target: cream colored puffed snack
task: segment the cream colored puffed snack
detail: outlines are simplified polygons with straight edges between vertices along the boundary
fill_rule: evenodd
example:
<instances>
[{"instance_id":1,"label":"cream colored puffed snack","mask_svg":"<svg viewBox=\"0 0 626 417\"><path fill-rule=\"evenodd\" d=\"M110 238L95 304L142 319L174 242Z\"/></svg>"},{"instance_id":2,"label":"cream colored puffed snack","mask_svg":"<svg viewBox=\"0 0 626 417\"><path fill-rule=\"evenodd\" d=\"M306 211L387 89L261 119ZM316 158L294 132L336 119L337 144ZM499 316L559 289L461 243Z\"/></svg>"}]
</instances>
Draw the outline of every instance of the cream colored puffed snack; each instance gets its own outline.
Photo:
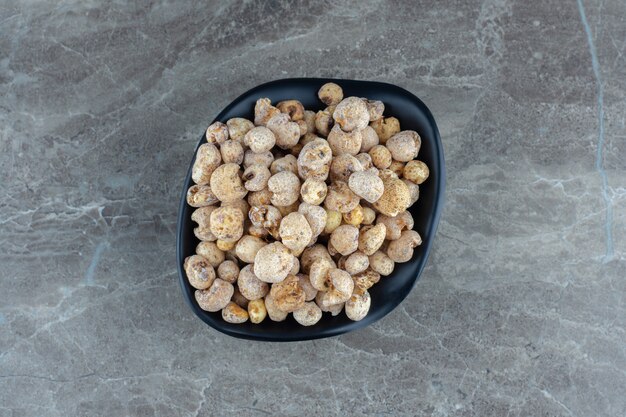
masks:
<instances>
[{"instance_id":1,"label":"cream colored puffed snack","mask_svg":"<svg viewBox=\"0 0 626 417\"><path fill-rule=\"evenodd\" d=\"M408 180L418 185L423 183L429 176L429 170L427 166L424 162L416 160L412 160L407 163L404 167L403 172L403 177Z\"/></svg>"},{"instance_id":2,"label":"cream colored puffed snack","mask_svg":"<svg viewBox=\"0 0 626 417\"><path fill-rule=\"evenodd\" d=\"M354 275L353 276L354 283L356 292L357 288L361 291L367 290L375 284L379 282L381 275L369 268L364 271Z\"/></svg>"},{"instance_id":3,"label":"cream colored puffed snack","mask_svg":"<svg viewBox=\"0 0 626 417\"><path fill-rule=\"evenodd\" d=\"M297 175L298 173L297 160L294 155L289 154L282 157L275 159L272 163L270 167L270 171L272 175L279 173L277 172L287 171L291 172Z\"/></svg>"},{"instance_id":4,"label":"cream colored puffed snack","mask_svg":"<svg viewBox=\"0 0 626 417\"><path fill-rule=\"evenodd\" d=\"M265 228L275 239L279 239L279 227L282 219L282 215L278 209L271 205L260 205L251 207L248 215L250 220L254 226Z\"/></svg>"},{"instance_id":5,"label":"cream colored puffed snack","mask_svg":"<svg viewBox=\"0 0 626 417\"><path fill-rule=\"evenodd\" d=\"M288 114L291 120L296 121L304 119L304 107L300 101L291 99L293 100L287 100L279 102L276 106L282 113Z\"/></svg>"},{"instance_id":6,"label":"cream colored puffed snack","mask_svg":"<svg viewBox=\"0 0 626 417\"><path fill-rule=\"evenodd\" d=\"M328 306L323 304L323 299L326 294L326 292L319 291L315 299L315 302L318 306L322 312L330 312L333 317L339 315L343 310L345 303L340 303Z\"/></svg>"},{"instance_id":7,"label":"cream colored puffed snack","mask_svg":"<svg viewBox=\"0 0 626 417\"><path fill-rule=\"evenodd\" d=\"M301 268L303 272L309 274L311 265L316 261L320 259L326 260L334 266L334 262L331 257L326 246L321 244L316 244L304 250L300 258Z\"/></svg>"},{"instance_id":8,"label":"cream colored puffed snack","mask_svg":"<svg viewBox=\"0 0 626 417\"><path fill-rule=\"evenodd\" d=\"M192 180L199 185L204 185L208 184L213 173L220 165L222 161L219 149L214 145L210 143L206 143L199 146L196 154L196 158L192 167Z\"/></svg>"},{"instance_id":9,"label":"cream colored puffed snack","mask_svg":"<svg viewBox=\"0 0 626 417\"><path fill-rule=\"evenodd\" d=\"M248 203L252 207L266 205L271 205L271 197L272 193L266 188L260 191L252 192L248 193L247 198Z\"/></svg>"},{"instance_id":10,"label":"cream colored puffed snack","mask_svg":"<svg viewBox=\"0 0 626 417\"><path fill-rule=\"evenodd\" d=\"M394 135L400 132L400 124L397 118L393 117L387 117L376 120L369 125L374 129L377 134L379 138L380 143L385 144L388 139Z\"/></svg>"},{"instance_id":11,"label":"cream colored puffed snack","mask_svg":"<svg viewBox=\"0 0 626 417\"><path fill-rule=\"evenodd\" d=\"M289 171L281 171L272 176L268 181L268 188L272 194L271 201L274 206L288 206L297 202L300 194L300 180L296 175Z\"/></svg>"},{"instance_id":12,"label":"cream colored puffed snack","mask_svg":"<svg viewBox=\"0 0 626 417\"><path fill-rule=\"evenodd\" d=\"M331 183L334 182L341 181L347 183L350 177L354 173L363 171L363 167L360 161L355 156L347 154L341 154L341 155L334 157L330 166L330 177Z\"/></svg>"},{"instance_id":13,"label":"cream colored puffed snack","mask_svg":"<svg viewBox=\"0 0 626 417\"><path fill-rule=\"evenodd\" d=\"M383 196L374 203L374 208L378 210L381 213L390 216L395 216L409 207L410 203L410 194L408 188L405 183L398 179L394 178L383 180L384 186Z\"/></svg>"},{"instance_id":14,"label":"cream colored puffed snack","mask_svg":"<svg viewBox=\"0 0 626 417\"><path fill-rule=\"evenodd\" d=\"M238 208L234 207L221 207L216 209L211 213L210 222L211 231L217 239L227 242L235 242L240 239L243 234L244 218L242 211Z\"/></svg>"},{"instance_id":15,"label":"cream colored puffed snack","mask_svg":"<svg viewBox=\"0 0 626 417\"><path fill-rule=\"evenodd\" d=\"M269 119L266 126L274 133L276 140L276 145L283 149L288 149L296 145L300 137L300 128L298 124L292 121L287 114L281 113Z\"/></svg>"},{"instance_id":16,"label":"cream colored puffed snack","mask_svg":"<svg viewBox=\"0 0 626 417\"><path fill-rule=\"evenodd\" d=\"M240 271L237 283L238 288L241 294L247 299L251 301L259 299L263 297L269 292L269 284L260 280L253 271L253 265L248 265Z\"/></svg>"},{"instance_id":17,"label":"cream colored puffed snack","mask_svg":"<svg viewBox=\"0 0 626 417\"><path fill-rule=\"evenodd\" d=\"M279 322L284 321L287 317L289 313L280 310L276 304L271 292L266 295L264 299L264 307L266 308L266 312L272 321Z\"/></svg>"},{"instance_id":18,"label":"cream colored puffed snack","mask_svg":"<svg viewBox=\"0 0 626 417\"><path fill-rule=\"evenodd\" d=\"M354 193L365 200L370 203L374 203L380 199L384 192L384 185L383 180L378 177L377 175L370 171L361 171L359 172L355 172L351 174L348 180L348 186Z\"/></svg>"},{"instance_id":19,"label":"cream colored puffed snack","mask_svg":"<svg viewBox=\"0 0 626 417\"><path fill-rule=\"evenodd\" d=\"M347 213L354 209L359 204L360 198L347 186L349 185L342 181L335 181L328 189L328 193L324 203L326 208L337 211L341 213Z\"/></svg>"},{"instance_id":20,"label":"cream colored puffed snack","mask_svg":"<svg viewBox=\"0 0 626 417\"><path fill-rule=\"evenodd\" d=\"M227 322L237 324L243 323L247 321L249 317L247 310L241 307L234 302L230 301L222 310L222 318Z\"/></svg>"},{"instance_id":21,"label":"cream colored puffed snack","mask_svg":"<svg viewBox=\"0 0 626 417\"><path fill-rule=\"evenodd\" d=\"M221 144L225 142L225 141L229 139L229 133L227 125L218 121L219 122L215 122L208 127L205 134L206 139L208 143L216 144Z\"/></svg>"},{"instance_id":22,"label":"cream colored puffed snack","mask_svg":"<svg viewBox=\"0 0 626 417\"><path fill-rule=\"evenodd\" d=\"M226 260L220 264L217 269L217 276L221 279L227 282L234 283L237 281L240 271L239 267L238 267L237 263L231 260Z\"/></svg>"},{"instance_id":23,"label":"cream colored puffed snack","mask_svg":"<svg viewBox=\"0 0 626 417\"><path fill-rule=\"evenodd\" d=\"M218 278L216 278L210 288L205 290L195 290L195 297L198 304L204 311L215 312L220 310L225 307L229 303L234 292L234 288L232 284Z\"/></svg>"},{"instance_id":24,"label":"cream colored puffed snack","mask_svg":"<svg viewBox=\"0 0 626 417\"><path fill-rule=\"evenodd\" d=\"M252 152L257 153L261 153L269 151L274 147L276 140L275 136L273 132L267 128L262 126L258 126L251 129L245 134L243 141L245 145L249 147Z\"/></svg>"},{"instance_id":25,"label":"cream colored puffed snack","mask_svg":"<svg viewBox=\"0 0 626 417\"><path fill-rule=\"evenodd\" d=\"M317 294L318 290L312 285L308 276L307 275L299 273L294 275L296 275L299 281L300 286L301 286L305 293L305 301L310 301L314 300Z\"/></svg>"},{"instance_id":26,"label":"cream colored puffed snack","mask_svg":"<svg viewBox=\"0 0 626 417\"><path fill-rule=\"evenodd\" d=\"M286 247L290 249L292 253L299 255L310 242L312 237L312 230L305 216L297 211L290 213L282 219L279 229L279 234L282 242Z\"/></svg>"},{"instance_id":27,"label":"cream colored puffed snack","mask_svg":"<svg viewBox=\"0 0 626 417\"><path fill-rule=\"evenodd\" d=\"M211 189L218 199L223 202L228 202L243 199L248 191L244 187L240 175L240 165L233 163L230 163L220 166L215 170L211 176L210 183Z\"/></svg>"},{"instance_id":28,"label":"cream colored puffed snack","mask_svg":"<svg viewBox=\"0 0 626 417\"><path fill-rule=\"evenodd\" d=\"M353 294L345 303L345 310L346 314L350 320L356 321L360 321L366 316L369 311L371 304L371 297L367 290L361 292Z\"/></svg>"},{"instance_id":29,"label":"cream colored puffed snack","mask_svg":"<svg viewBox=\"0 0 626 417\"><path fill-rule=\"evenodd\" d=\"M381 251L377 251L369 256L369 263L372 270L381 275L386 276L390 275L393 272L395 265L394 261Z\"/></svg>"},{"instance_id":30,"label":"cream colored puffed snack","mask_svg":"<svg viewBox=\"0 0 626 417\"><path fill-rule=\"evenodd\" d=\"M415 230L407 230L402 232L400 238L390 242L390 243L387 249L387 254L392 261L400 263L407 262L412 258L414 248L422 244L421 236Z\"/></svg>"},{"instance_id":31,"label":"cream colored puffed snack","mask_svg":"<svg viewBox=\"0 0 626 417\"><path fill-rule=\"evenodd\" d=\"M193 185L188 189L187 196L187 203L192 207L197 208L216 204L219 200L213 193L209 185Z\"/></svg>"},{"instance_id":32,"label":"cream colored puffed snack","mask_svg":"<svg viewBox=\"0 0 626 417\"><path fill-rule=\"evenodd\" d=\"M356 155L360 151L362 143L362 136L360 130L354 130L350 132L344 132L337 123L329 132L327 140L334 156L338 156L344 154Z\"/></svg>"},{"instance_id":33,"label":"cream colored puffed snack","mask_svg":"<svg viewBox=\"0 0 626 417\"><path fill-rule=\"evenodd\" d=\"M304 326L311 326L317 323L322 317L322 312L315 302L305 302L303 306L293 312L293 316L296 321L300 324Z\"/></svg>"},{"instance_id":34,"label":"cream colored puffed snack","mask_svg":"<svg viewBox=\"0 0 626 417\"><path fill-rule=\"evenodd\" d=\"M248 166L243 173L242 178L244 181L244 188L249 191L260 191L266 188L271 175L270 170L266 166L259 164Z\"/></svg>"},{"instance_id":35,"label":"cream colored puffed snack","mask_svg":"<svg viewBox=\"0 0 626 417\"><path fill-rule=\"evenodd\" d=\"M311 238L306 246L314 244L318 236L323 232L326 225L327 217L327 213L325 209L319 206L314 205L303 202L298 206L298 212L302 214L305 218L310 228L311 232Z\"/></svg>"},{"instance_id":36,"label":"cream colored puffed snack","mask_svg":"<svg viewBox=\"0 0 626 417\"><path fill-rule=\"evenodd\" d=\"M295 275L290 275L281 282L272 284L270 292L273 300L277 308L282 311L287 313L292 312L304 306L306 295L304 289L300 284L299 280Z\"/></svg>"},{"instance_id":37,"label":"cream colored puffed snack","mask_svg":"<svg viewBox=\"0 0 626 417\"><path fill-rule=\"evenodd\" d=\"M374 226L366 226L361 229L359 233L358 242L358 249L367 255L371 255L375 252L381 247L385 240L386 236L386 228L384 224L378 224Z\"/></svg>"},{"instance_id":38,"label":"cream colored puffed snack","mask_svg":"<svg viewBox=\"0 0 626 417\"><path fill-rule=\"evenodd\" d=\"M327 307L333 305L343 303L349 300L354 289L354 282L349 273L335 267L328 272L329 288L324 294L322 298L322 304Z\"/></svg>"},{"instance_id":39,"label":"cream colored puffed snack","mask_svg":"<svg viewBox=\"0 0 626 417\"><path fill-rule=\"evenodd\" d=\"M342 130L346 132L351 132L355 130L361 130L368 126L370 117L368 109L363 99L356 97L347 97L338 104L333 114L333 118Z\"/></svg>"},{"instance_id":40,"label":"cream colored puffed snack","mask_svg":"<svg viewBox=\"0 0 626 417\"><path fill-rule=\"evenodd\" d=\"M328 192L327 185L324 181L317 180L310 178L305 180L301 187L300 191L302 200L307 203L313 205L320 205L324 200Z\"/></svg>"},{"instance_id":41,"label":"cream colored puffed snack","mask_svg":"<svg viewBox=\"0 0 626 417\"><path fill-rule=\"evenodd\" d=\"M411 130L407 130L398 133L388 139L385 145L390 152L394 160L404 162L412 161L417 155L420 149L418 144L422 142L417 132Z\"/></svg>"},{"instance_id":42,"label":"cream colored puffed snack","mask_svg":"<svg viewBox=\"0 0 626 417\"><path fill-rule=\"evenodd\" d=\"M196 222L198 225L198 227L194 228L194 234L199 240L204 241L214 241L218 239L212 232L210 226L210 219L211 213L218 207L212 206L206 206L194 210L191 216L192 221Z\"/></svg>"},{"instance_id":43,"label":"cream colored puffed snack","mask_svg":"<svg viewBox=\"0 0 626 417\"><path fill-rule=\"evenodd\" d=\"M286 278L290 271L294 263L293 256L286 246L279 242L275 242L267 245L260 249L257 253L254 264L254 274L261 280L268 283L273 283L280 282Z\"/></svg>"},{"instance_id":44,"label":"cream colored puffed snack","mask_svg":"<svg viewBox=\"0 0 626 417\"><path fill-rule=\"evenodd\" d=\"M332 232L330 239L330 244L342 255L346 256L356 251L358 247L359 239L359 230L357 227L350 225L341 225Z\"/></svg>"},{"instance_id":45,"label":"cream colored puffed snack","mask_svg":"<svg viewBox=\"0 0 626 417\"><path fill-rule=\"evenodd\" d=\"M259 126L265 126L271 118L281 113L280 110L271 104L271 100L268 98L261 98L256 101L254 112L254 125Z\"/></svg>"},{"instance_id":46,"label":"cream colored puffed snack","mask_svg":"<svg viewBox=\"0 0 626 417\"><path fill-rule=\"evenodd\" d=\"M250 301L247 305L247 309L249 317L251 322L255 324L261 323L265 318L267 316L267 312L264 299L259 299Z\"/></svg>"},{"instance_id":47,"label":"cream colored puffed snack","mask_svg":"<svg viewBox=\"0 0 626 417\"><path fill-rule=\"evenodd\" d=\"M242 141L246 133L253 128L254 128L254 124L250 121L244 118L231 118L226 123L230 139L237 141Z\"/></svg>"},{"instance_id":48,"label":"cream colored puffed snack","mask_svg":"<svg viewBox=\"0 0 626 417\"><path fill-rule=\"evenodd\" d=\"M324 234L331 234L335 229L341 225L342 219L342 213L336 210L326 209L327 218L324 230Z\"/></svg>"},{"instance_id":49,"label":"cream colored puffed snack","mask_svg":"<svg viewBox=\"0 0 626 417\"><path fill-rule=\"evenodd\" d=\"M384 224L385 226L386 234L385 239L390 240L395 240L399 238L403 230L408 229L412 229L413 225L413 219L409 211L405 211L395 216L379 215L376 221L378 225L379 224Z\"/></svg>"},{"instance_id":50,"label":"cream colored puffed snack","mask_svg":"<svg viewBox=\"0 0 626 417\"><path fill-rule=\"evenodd\" d=\"M244 154L243 169L247 168L252 165L259 164L265 166L269 168L274 161L274 156L271 151L269 151L258 153L254 153L251 149L247 149Z\"/></svg>"},{"instance_id":51,"label":"cream colored puffed snack","mask_svg":"<svg viewBox=\"0 0 626 417\"><path fill-rule=\"evenodd\" d=\"M383 102L379 100L371 100L364 98L365 103L369 112L370 122L373 122L382 119L385 107Z\"/></svg>"},{"instance_id":52,"label":"cream colored puffed snack","mask_svg":"<svg viewBox=\"0 0 626 417\"><path fill-rule=\"evenodd\" d=\"M201 309L220 313L227 323L262 323L266 317L275 322L285 321L290 313L299 325L310 326L322 321L325 312L335 316L344 312L349 320L362 320L368 313L372 302L369 290L385 276L392 274L396 262L409 262L421 239L408 208L419 199L419 187L429 176L428 166L417 158L422 141L417 131L401 130L399 119L385 114L385 102L345 95L340 85L326 82L318 91L318 97L326 107L316 112L305 108L302 102L288 97L274 105L268 98L259 98L254 105L254 123L244 118L232 118L225 123L215 122L206 129L206 142L198 148L191 175L194 183L187 191L187 204L194 208L190 218L198 224L193 233L199 241L195 254L185 259L183 267Z\"/></svg>"},{"instance_id":53,"label":"cream colored puffed snack","mask_svg":"<svg viewBox=\"0 0 626 417\"><path fill-rule=\"evenodd\" d=\"M330 82L322 85L318 92L318 97L325 105L329 106L334 105L338 105L343 99L343 91L341 87L335 83Z\"/></svg>"},{"instance_id":54,"label":"cream colored puffed snack","mask_svg":"<svg viewBox=\"0 0 626 417\"><path fill-rule=\"evenodd\" d=\"M262 239L261 238L249 235L245 235L238 241L235 247L235 253L238 258L243 262L248 263L253 263L255 259L256 255L260 249L267 245L267 242Z\"/></svg>"},{"instance_id":55,"label":"cream colored puffed snack","mask_svg":"<svg viewBox=\"0 0 626 417\"><path fill-rule=\"evenodd\" d=\"M208 260L199 255L193 255L186 258L184 262L184 269L190 285L197 289L201 290L209 288L212 284L215 278L215 272L213 267Z\"/></svg>"},{"instance_id":56,"label":"cream colored puffed snack","mask_svg":"<svg viewBox=\"0 0 626 417\"><path fill-rule=\"evenodd\" d=\"M325 167L330 165L333 156L332 151L327 141L321 138L317 138L307 143L302 149L297 159L297 165L298 173L301 178L306 179L312 176L312 173L318 173ZM313 178L323 181L327 178Z\"/></svg>"},{"instance_id":57,"label":"cream colored puffed snack","mask_svg":"<svg viewBox=\"0 0 626 417\"><path fill-rule=\"evenodd\" d=\"M219 249L214 241L201 241L196 248L196 253L204 258L209 261L213 268L217 268L225 260L225 256L224 252Z\"/></svg>"},{"instance_id":58,"label":"cream colored puffed snack","mask_svg":"<svg viewBox=\"0 0 626 417\"><path fill-rule=\"evenodd\" d=\"M393 160L391 153L384 145L374 145L368 152L371 158L372 163L375 167L379 169L383 169L388 168L391 164Z\"/></svg>"},{"instance_id":59,"label":"cream colored puffed snack","mask_svg":"<svg viewBox=\"0 0 626 417\"><path fill-rule=\"evenodd\" d=\"M220 145L220 151L222 158L223 163L233 163L239 165L243 164L244 156L244 151L243 147L240 142L232 140L228 140Z\"/></svg>"}]
</instances>

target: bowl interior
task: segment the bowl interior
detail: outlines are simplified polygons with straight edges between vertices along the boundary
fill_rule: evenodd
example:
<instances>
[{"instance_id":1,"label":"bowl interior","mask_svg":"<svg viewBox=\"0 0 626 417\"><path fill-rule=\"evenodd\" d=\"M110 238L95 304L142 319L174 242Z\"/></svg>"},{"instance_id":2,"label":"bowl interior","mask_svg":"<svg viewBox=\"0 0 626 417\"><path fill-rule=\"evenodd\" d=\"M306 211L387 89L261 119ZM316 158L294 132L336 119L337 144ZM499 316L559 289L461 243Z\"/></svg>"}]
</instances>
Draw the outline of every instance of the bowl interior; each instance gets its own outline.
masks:
<instances>
[{"instance_id":1,"label":"bowl interior","mask_svg":"<svg viewBox=\"0 0 626 417\"><path fill-rule=\"evenodd\" d=\"M420 198L410 210L415 220L414 230L420 233L424 244L416 249L410 262L398 264L390 276L384 277L369 290L372 300L369 314L359 322L350 321L343 312L334 318L327 312L315 326L302 327L290 315L286 321L276 323L268 319L257 325L248 322L241 324L231 324L223 321L220 312L210 313L199 308L194 297L194 288L188 284L182 265L185 258L194 254L199 241L193 234L195 223L191 221L192 208L185 203L186 190L193 184L191 178L191 163L184 183L179 213L177 240L177 259L180 282L184 296L194 313L210 326L224 333L241 338L270 341L288 341L314 339L337 335L366 326L380 319L394 309L410 292L424 267L433 241L443 204L445 177L443 151L437 127L429 110L416 96L401 88L387 83L349 80L304 78L278 80L255 87L237 98L216 117L215 121L225 122L232 117L244 117L252 120L255 101L262 97L269 97L273 103L287 99L299 99L306 109L320 110L325 107L316 96L321 85L332 80L343 88L345 96L360 96L383 101L385 105L385 116L393 116L399 119L403 130L411 129L417 131L421 137L422 143L418 158L426 163L430 170L430 178L420 186ZM204 134L198 146L205 141Z\"/></svg>"}]
</instances>

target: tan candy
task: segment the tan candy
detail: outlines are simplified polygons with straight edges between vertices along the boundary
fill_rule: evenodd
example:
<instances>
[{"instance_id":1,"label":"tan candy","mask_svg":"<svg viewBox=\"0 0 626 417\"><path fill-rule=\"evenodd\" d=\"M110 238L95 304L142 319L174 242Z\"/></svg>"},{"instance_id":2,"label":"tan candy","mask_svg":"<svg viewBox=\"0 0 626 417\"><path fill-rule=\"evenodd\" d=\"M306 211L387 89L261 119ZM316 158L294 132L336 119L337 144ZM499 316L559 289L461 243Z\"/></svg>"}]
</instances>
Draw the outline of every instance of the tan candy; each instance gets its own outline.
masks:
<instances>
[{"instance_id":1,"label":"tan candy","mask_svg":"<svg viewBox=\"0 0 626 417\"><path fill-rule=\"evenodd\" d=\"M384 192L384 184L382 179L381 179L371 171L363 171L359 172L355 172L349 177L348 184L350 189L358 196L370 203L374 203L380 199Z\"/></svg>"}]
</instances>

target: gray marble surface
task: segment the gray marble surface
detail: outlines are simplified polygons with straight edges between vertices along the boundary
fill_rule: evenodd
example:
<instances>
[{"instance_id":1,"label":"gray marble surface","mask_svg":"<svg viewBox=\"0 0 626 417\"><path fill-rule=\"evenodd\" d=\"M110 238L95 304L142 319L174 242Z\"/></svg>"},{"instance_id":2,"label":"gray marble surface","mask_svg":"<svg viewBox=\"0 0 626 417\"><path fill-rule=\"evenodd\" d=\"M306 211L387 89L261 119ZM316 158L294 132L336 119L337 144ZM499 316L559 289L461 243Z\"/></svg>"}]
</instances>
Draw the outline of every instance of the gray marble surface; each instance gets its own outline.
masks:
<instances>
[{"instance_id":1,"label":"gray marble surface","mask_svg":"<svg viewBox=\"0 0 626 417\"><path fill-rule=\"evenodd\" d=\"M0 0L0 317L0 416L211 416L234 415L622 416L626 414L626 233L626 3L622 0L522 0L310 2L245 2L163 1L131 2ZM371 327L335 338L306 343L276 344L245 342L212 331L193 315L180 296L175 268L175 223L181 183L200 132L223 106L244 91L264 81L293 76L325 76L391 81L415 93L431 107L441 130L448 167L447 202L429 264L416 288L397 310Z\"/></svg>"}]
</instances>

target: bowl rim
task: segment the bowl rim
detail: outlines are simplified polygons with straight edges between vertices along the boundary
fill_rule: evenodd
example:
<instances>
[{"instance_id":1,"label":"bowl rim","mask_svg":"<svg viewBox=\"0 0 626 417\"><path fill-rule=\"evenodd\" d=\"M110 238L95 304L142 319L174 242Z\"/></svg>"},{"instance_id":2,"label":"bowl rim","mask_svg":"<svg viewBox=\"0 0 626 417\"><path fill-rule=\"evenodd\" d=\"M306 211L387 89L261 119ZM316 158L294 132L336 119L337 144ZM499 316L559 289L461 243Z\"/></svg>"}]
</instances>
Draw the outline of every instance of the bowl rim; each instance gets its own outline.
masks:
<instances>
[{"instance_id":1,"label":"bowl rim","mask_svg":"<svg viewBox=\"0 0 626 417\"><path fill-rule=\"evenodd\" d=\"M309 77L295 77L278 79L260 84L240 94L221 110L211 123L219 120L243 99L253 94L257 91L273 85L288 82L309 82L313 81L321 83L333 82L339 84L347 82L360 84L373 85L384 88L394 89L411 99L424 114L434 133L434 141L435 158L440 168L439 173L435 186L436 195L434 199L433 219L427 232L430 237L430 241L423 253L424 260L417 270L410 289L399 297L396 304L387 312L371 319L356 322L349 328L342 327L329 329L305 337L299 336L294 337L287 333L262 335L254 335L249 333L216 326L201 314L202 310L186 295L186 276L183 266L184 260L182 235L183 235L184 210L187 204L186 199L187 190L186 185L190 183L193 163L198 149L205 139L205 134L201 135L192 155L184 181L177 217L176 248L177 269L183 298L195 315L212 328L222 333L236 338L259 341L278 342L294 342L319 339L336 336L366 327L380 320L398 307L413 290L427 263L437 231L445 200L446 173L444 153L439 130L431 111L421 99L409 91L397 85L385 82L364 80L333 78Z\"/></svg>"}]
</instances>

